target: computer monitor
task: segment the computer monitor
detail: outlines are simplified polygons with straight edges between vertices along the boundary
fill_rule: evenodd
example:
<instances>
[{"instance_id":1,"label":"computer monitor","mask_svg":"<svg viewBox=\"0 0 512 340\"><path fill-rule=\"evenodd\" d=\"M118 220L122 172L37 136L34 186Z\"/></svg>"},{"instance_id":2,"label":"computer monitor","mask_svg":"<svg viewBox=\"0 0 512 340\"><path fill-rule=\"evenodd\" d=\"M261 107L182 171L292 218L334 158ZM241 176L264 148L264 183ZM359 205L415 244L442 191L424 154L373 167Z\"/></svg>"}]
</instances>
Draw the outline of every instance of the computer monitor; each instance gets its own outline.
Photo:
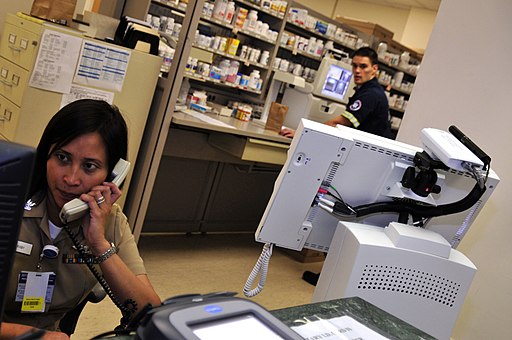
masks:
<instances>
[{"instance_id":1,"label":"computer monitor","mask_svg":"<svg viewBox=\"0 0 512 340\"><path fill-rule=\"evenodd\" d=\"M0 141L0 321L2 318L4 303L4 293L6 290L12 266L18 239L19 228L23 213L33 169L35 157L35 151L33 148L5 141Z\"/></svg>"},{"instance_id":2,"label":"computer monitor","mask_svg":"<svg viewBox=\"0 0 512 340\"><path fill-rule=\"evenodd\" d=\"M346 104L350 95L352 95L354 86L352 69L350 65L342 61L329 57L323 58L318 70L317 70L313 84L313 95L336 102Z\"/></svg>"},{"instance_id":3,"label":"computer monitor","mask_svg":"<svg viewBox=\"0 0 512 340\"><path fill-rule=\"evenodd\" d=\"M313 83L306 83L304 87L292 86L288 86L284 92L282 100L282 104L289 108L284 120L283 125L289 128L296 129L303 118L323 123L340 115L344 112L350 96L353 95L355 85L352 78L352 70L350 65L342 61L335 59L330 56L326 56L322 60Z\"/></svg>"},{"instance_id":4,"label":"computer monitor","mask_svg":"<svg viewBox=\"0 0 512 340\"><path fill-rule=\"evenodd\" d=\"M276 181L273 192L255 235L257 241L295 250L306 248L327 252L339 220L368 224L385 228L391 221L399 221L399 213L391 211L382 212L365 208L370 214L364 216L352 214L350 210L354 207L360 208L370 204L392 202L396 207L409 201L411 207L429 210L428 217L419 221L408 221L408 223L422 223L423 227L441 234L455 249L500 181L498 177L490 168L485 185L486 189L482 196L475 199L473 204L462 211L453 213L452 204L466 198L475 186L476 181L468 172L436 169L439 193L429 193L426 197L422 197L403 187L401 183L407 169L414 166L414 160L420 148L343 126L331 127L324 124L302 119L288 153L288 157ZM334 197L345 202L344 213L335 215L329 211L329 201L335 201ZM447 212L451 212L443 216L435 216Z\"/></svg>"}]
</instances>

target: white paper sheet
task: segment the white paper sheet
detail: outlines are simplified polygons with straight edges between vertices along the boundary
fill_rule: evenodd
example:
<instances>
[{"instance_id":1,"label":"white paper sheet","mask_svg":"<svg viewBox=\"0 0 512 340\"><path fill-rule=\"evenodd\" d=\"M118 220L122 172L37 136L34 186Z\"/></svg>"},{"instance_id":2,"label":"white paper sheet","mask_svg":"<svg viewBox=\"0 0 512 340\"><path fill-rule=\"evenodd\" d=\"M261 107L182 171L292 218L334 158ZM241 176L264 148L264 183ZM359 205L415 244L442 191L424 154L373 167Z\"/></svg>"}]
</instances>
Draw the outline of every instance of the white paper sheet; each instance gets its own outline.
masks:
<instances>
[{"instance_id":1,"label":"white paper sheet","mask_svg":"<svg viewBox=\"0 0 512 340\"><path fill-rule=\"evenodd\" d=\"M188 110L182 110L181 112L192 116L198 119L207 123L215 125L233 129L236 128L232 126L218 120L210 117L202 113L186 109Z\"/></svg>"},{"instance_id":2,"label":"white paper sheet","mask_svg":"<svg viewBox=\"0 0 512 340\"><path fill-rule=\"evenodd\" d=\"M78 85L72 85L69 93L62 96L60 108L61 108L70 103L77 100L82 99L90 99L103 100L112 105L114 98L114 93L112 92L95 89Z\"/></svg>"},{"instance_id":3,"label":"white paper sheet","mask_svg":"<svg viewBox=\"0 0 512 340\"><path fill-rule=\"evenodd\" d=\"M60 93L68 93L70 89L77 62L77 56L79 53L82 42L82 38L55 31L46 28L42 35L37 57L34 68L29 81L29 86Z\"/></svg>"},{"instance_id":4,"label":"white paper sheet","mask_svg":"<svg viewBox=\"0 0 512 340\"><path fill-rule=\"evenodd\" d=\"M108 90L120 92L122 88L131 55L131 52L121 48L117 48L109 44L84 40L80 54L78 66L75 73L74 82L80 84L92 86Z\"/></svg>"},{"instance_id":5,"label":"white paper sheet","mask_svg":"<svg viewBox=\"0 0 512 340\"><path fill-rule=\"evenodd\" d=\"M312 321L300 326L291 327L294 331L307 340L317 340L328 339L332 340L336 339L351 340L386 340L388 338L381 335L349 316L342 316L333 319Z\"/></svg>"}]
</instances>

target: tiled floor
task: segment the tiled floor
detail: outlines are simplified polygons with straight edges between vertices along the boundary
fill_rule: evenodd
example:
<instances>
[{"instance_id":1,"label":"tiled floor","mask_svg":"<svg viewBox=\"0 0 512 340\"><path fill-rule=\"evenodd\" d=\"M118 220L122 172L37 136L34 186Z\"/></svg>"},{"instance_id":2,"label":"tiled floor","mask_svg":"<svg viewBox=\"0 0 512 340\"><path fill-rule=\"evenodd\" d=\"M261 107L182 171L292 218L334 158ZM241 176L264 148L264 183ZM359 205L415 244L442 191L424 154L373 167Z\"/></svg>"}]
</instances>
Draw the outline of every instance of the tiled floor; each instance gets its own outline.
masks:
<instances>
[{"instance_id":1,"label":"tiled floor","mask_svg":"<svg viewBox=\"0 0 512 340\"><path fill-rule=\"evenodd\" d=\"M139 243L139 248L145 263L151 282L162 299L182 294L193 293L207 293L219 291L233 291L243 298L243 287L261 252L263 244L254 241L254 234L219 234L197 235L143 235ZM268 277L264 290L252 300L270 310L310 303L314 288L300 278L304 270L320 271L323 262L301 263L275 247L270 263ZM119 324L120 314L108 297L98 304L88 304L82 314L75 333L72 337L73 340L87 339L112 329Z\"/></svg>"}]
</instances>

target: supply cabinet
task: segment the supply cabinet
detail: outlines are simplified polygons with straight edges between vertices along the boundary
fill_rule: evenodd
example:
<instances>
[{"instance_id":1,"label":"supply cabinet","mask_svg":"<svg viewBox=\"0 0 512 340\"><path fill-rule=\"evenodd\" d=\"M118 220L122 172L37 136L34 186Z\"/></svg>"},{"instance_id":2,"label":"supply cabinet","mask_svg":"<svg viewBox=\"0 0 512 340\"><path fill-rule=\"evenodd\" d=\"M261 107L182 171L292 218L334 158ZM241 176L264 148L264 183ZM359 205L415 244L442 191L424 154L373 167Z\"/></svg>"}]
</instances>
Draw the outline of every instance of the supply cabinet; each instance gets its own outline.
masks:
<instances>
[{"instance_id":1,"label":"supply cabinet","mask_svg":"<svg viewBox=\"0 0 512 340\"><path fill-rule=\"evenodd\" d=\"M129 57L122 88L116 89L80 84L72 82L71 88L76 89L75 98L96 96L112 98L112 103L118 106L126 120L129 131L128 159L134 163L136 159L158 77L160 66L160 59L155 56L84 37L78 31L52 24L21 14L8 14L6 18L0 48L0 133L2 139L32 146L36 146L48 121L60 108L65 102L67 94L29 86L30 78L35 68L36 59L41 48L49 46L44 44L56 44L55 39L51 41L43 40L46 32L64 40L70 36L81 44L89 43L107 48L112 48ZM56 69L48 71L50 76L59 76L59 68L63 65L53 65ZM131 173L123 186L126 193L131 177ZM79 54L67 57L76 62L79 58ZM55 54L58 45L53 45ZM45 63L42 57L40 62Z\"/></svg>"}]
</instances>

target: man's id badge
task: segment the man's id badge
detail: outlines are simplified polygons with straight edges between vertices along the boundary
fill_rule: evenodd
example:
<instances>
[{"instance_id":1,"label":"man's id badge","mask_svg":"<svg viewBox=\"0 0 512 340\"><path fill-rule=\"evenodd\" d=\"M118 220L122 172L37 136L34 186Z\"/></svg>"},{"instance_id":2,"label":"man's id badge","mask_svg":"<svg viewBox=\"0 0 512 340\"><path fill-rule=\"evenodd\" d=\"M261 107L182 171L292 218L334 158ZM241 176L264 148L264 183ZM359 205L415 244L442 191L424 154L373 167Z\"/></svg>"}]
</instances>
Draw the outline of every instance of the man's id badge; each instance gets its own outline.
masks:
<instances>
[{"instance_id":1,"label":"man's id badge","mask_svg":"<svg viewBox=\"0 0 512 340\"><path fill-rule=\"evenodd\" d=\"M21 313L30 313L45 312L48 308L53 296L53 292L55 285L56 274L52 272L36 272L22 271L18 277L18 283L15 301L18 302L22 302L21 309Z\"/></svg>"}]
</instances>

